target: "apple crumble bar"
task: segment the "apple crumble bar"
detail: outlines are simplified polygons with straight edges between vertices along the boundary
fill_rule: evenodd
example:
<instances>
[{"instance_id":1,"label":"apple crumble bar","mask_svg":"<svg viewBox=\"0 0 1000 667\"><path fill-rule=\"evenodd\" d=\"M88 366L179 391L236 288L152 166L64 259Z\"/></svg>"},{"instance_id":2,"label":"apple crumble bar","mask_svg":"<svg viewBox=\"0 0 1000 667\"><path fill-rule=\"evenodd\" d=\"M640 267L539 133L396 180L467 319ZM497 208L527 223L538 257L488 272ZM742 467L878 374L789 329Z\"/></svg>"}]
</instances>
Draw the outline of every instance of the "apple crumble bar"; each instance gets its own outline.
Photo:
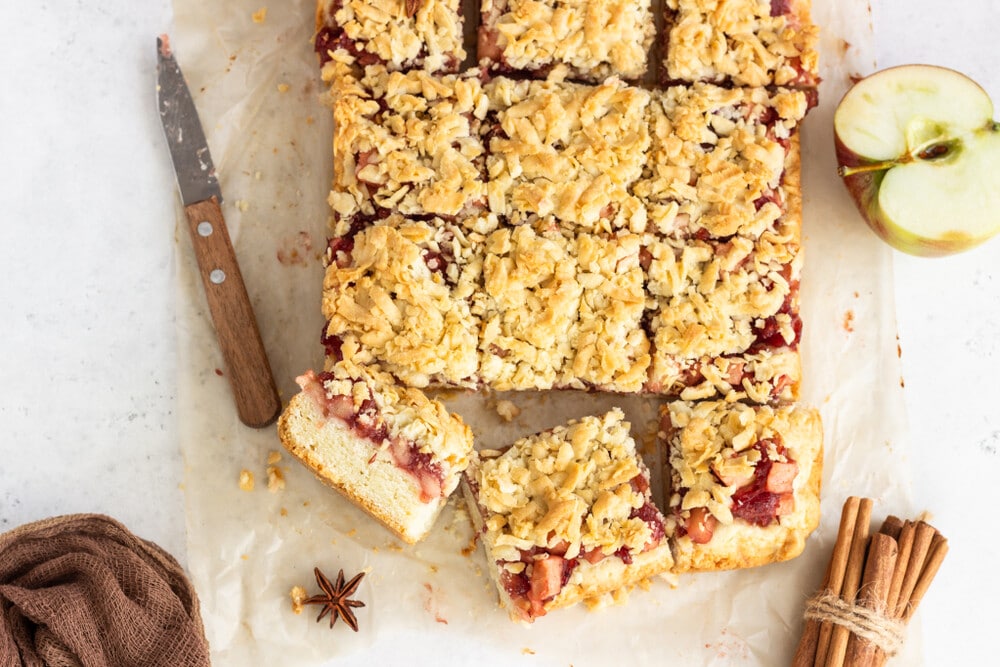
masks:
<instances>
[{"instance_id":1,"label":"apple crumble bar","mask_svg":"<svg viewBox=\"0 0 1000 667\"><path fill-rule=\"evenodd\" d=\"M725 401L692 403L677 401L661 407L660 441L663 451L667 526L674 548L675 572L751 567L792 558L801 553L806 538L818 526L822 455L822 428L817 410L795 406L753 406Z\"/></svg>"},{"instance_id":2,"label":"apple crumble bar","mask_svg":"<svg viewBox=\"0 0 1000 667\"><path fill-rule=\"evenodd\" d=\"M655 25L649 0L626 1L617 0L481 0L481 22L478 35L478 55L480 63L494 73L525 72L537 77L545 77L557 66L566 67L570 78L598 82L612 75L631 80L641 79L647 68L647 55L655 34Z\"/></svg>"},{"instance_id":3,"label":"apple crumble bar","mask_svg":"<svg viewBox=\"0 0 1000 667\"><path fill-rule=\"evenodd\" d=\"M462 487L487 557L500 598L513 619L529 623L551 611L614 591L669 569L674 564L665 533L663 516L653 503L649 488L649 473L637 452L621 409L614 409L604 415L587 417L517 441L504 452L481 452L463 476Z\"/></svg>"},{"instance_id":4,"label":"apple crumble bar","mask_svg":"<svg viewBox=\"0 0 1000 667\"><path fill-rule=\"evenodd\" d=\"M416 69L442 73L457 72L466 56L463 45L464 33L461 0L317 0L315 47L322 67L324 81L329 81L370 65L381 65L390 70L401 71Z\"/></svg>"},{"instance_id":5,"label":"apple crumble bar","mask_svg":"<svg viewBox=\"0 0 1000 667\"><path fill-rule=\"evenodd\" d=\"M663 32L663 51L665 55L661 77L664 83L691 83L703 81L750 87L782 86L803 88L810 90L810 104L814 106L818 75L818 28L810 21L809 0L665 0L665 28Z\"/></svg>"},{"instance_id":6,"label":"apple crumble bar","mask_svg":"<svg viewBox=\"0 0 1000 667\"><path fill-rule=\"evenodd\" d=\"M450 414L440 402L428 399L421 391L400 385L387 373L344 360L330 364L323 373L308 372L297 379L301 389L279 418L278 431L284 447L325 482L411 544L419 540L429 531L472 456L472 432L457 415Z\"/></svg>"}]
</instances>

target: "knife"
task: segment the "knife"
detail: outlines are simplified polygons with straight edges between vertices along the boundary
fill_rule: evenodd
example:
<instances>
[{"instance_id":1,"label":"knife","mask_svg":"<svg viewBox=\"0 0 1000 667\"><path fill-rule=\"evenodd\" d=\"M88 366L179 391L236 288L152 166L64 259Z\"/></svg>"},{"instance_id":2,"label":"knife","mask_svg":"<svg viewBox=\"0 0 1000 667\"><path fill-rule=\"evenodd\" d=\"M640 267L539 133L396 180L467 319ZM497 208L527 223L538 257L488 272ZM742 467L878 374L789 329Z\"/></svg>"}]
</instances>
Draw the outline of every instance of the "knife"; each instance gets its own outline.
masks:
<instances>
[{"instance_id":1,"label":"knife","mask_svg":"<svg viewBox=\"0 0 1000 667\"><path fill-rule=\"evenodd\" d=\"M157 94L159 113L170 152L210 312L224 359L240 420L249 427L260 428L272 424L280 412L281 404L250 300L247 294L221 209L222 196L207 142L190 92L170 47L168 35L157 37Z\"/></svg>"}]
</instances>

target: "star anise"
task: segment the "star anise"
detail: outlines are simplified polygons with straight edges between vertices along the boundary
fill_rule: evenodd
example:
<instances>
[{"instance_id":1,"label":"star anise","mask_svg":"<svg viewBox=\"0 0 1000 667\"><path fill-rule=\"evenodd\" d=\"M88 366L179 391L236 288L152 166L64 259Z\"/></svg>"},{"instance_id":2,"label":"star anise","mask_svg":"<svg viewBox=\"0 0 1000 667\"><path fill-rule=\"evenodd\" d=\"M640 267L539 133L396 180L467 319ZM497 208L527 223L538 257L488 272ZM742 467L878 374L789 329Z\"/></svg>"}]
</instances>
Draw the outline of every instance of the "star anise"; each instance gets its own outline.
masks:
<instances>
[{"instance_id":1,"label":"star anise","mask_svg":"<svg viewBox=\"0 0 1000 667\"><path fill-rule=\"evenodd\" d=\"M326 614L330 613L330 627L333 627L338 618L342 618L354 631L358 632L358 621L352 609L365 606L361 601L349 599L356 590L366 573L361 572L345 583L344 569L340 570L335 583L331 584L330 580L317 568L313 568L315 576L322 593L305 599L303 604L322 604L323 608L316 620L320 622Z\"/></svg>"}]
</instances>

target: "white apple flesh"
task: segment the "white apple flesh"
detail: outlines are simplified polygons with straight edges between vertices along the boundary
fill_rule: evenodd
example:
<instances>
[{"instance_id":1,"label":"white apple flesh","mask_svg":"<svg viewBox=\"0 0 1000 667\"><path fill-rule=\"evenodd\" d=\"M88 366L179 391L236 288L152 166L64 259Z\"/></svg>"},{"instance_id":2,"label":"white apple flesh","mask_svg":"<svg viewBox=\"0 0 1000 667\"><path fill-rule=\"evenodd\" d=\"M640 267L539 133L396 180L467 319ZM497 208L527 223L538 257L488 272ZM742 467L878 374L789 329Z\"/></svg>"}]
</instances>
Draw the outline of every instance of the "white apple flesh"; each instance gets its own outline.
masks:
<instances>
[{"instance_id":1,"label":"white apple flesh","mask_svg":"<svg viewBox=\"0 0 1000 667\"><path fill-rule=\"evenodd\" d=\"M835 112L834 125L837 157L844 182L869 226L886 242L904 252L921 256L941 256L966 250L1000 233L1000 127L993 119L993 103L984 89L963 74L950 69L926 65L907 65L883 70L860 81L847 92Z\"/></svg>"}]
</instances>

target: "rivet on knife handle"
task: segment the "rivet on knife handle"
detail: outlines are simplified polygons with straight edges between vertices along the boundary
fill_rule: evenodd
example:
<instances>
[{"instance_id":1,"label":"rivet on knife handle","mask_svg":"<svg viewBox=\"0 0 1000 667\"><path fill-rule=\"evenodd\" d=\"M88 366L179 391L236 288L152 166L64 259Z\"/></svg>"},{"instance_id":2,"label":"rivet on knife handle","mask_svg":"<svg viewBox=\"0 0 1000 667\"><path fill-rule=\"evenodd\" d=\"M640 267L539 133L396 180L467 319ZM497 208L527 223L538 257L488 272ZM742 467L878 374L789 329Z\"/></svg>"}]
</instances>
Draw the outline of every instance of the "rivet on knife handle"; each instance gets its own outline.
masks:
<instances>
[{"instance_id":1,"label":"rivet on knife handle","mask_svg":"<svg viewBox=\"0 0 1000 667\"><path fill-rule=\"evenodd\" d=\"M250 300L247 294L222 213L217 201L213 198L184 207L208 304L226 366L241 421L251 427L263 427L272 423L280 411L280 402Z\"/></svg>"},{"instance_id":2,"label":"rivet on knife handle","mask_svg":"<svg viewBox=\"0 0 1000 667\"><path fill-rule=\"evenodd\" d=\"M251 427L265 427L276 419L281 406L271 370L220 207L221 193L207 142L185 80L170 48L169 39L165 35L157 40L158 67L157 92L159 111L174 167L208 303L241 421Z\"/></svg>"}]
</instances>

